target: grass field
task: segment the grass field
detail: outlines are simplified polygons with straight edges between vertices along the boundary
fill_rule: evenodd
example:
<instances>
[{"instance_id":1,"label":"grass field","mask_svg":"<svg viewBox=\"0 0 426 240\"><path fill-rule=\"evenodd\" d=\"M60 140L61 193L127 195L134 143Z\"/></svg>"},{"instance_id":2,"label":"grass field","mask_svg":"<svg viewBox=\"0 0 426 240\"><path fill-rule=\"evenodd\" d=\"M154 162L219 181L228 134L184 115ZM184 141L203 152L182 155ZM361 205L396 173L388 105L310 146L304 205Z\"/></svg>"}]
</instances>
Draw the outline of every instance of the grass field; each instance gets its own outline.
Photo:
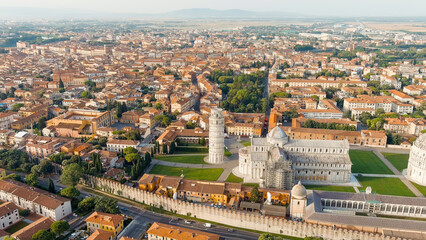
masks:
<instances>
[{"instance_id":1,"label":"grass field","mask_svg":"<svg viewBox=\"0 0 426 240\"><path fill-rule=\"evenodd\" d=\"M244 186L255 187L255 186L259 187L259 184L257 183L245 183L243 184Z\"/></svg>"},{"instance_id":2,"label":"grass field","mask_svg":"<svg viewBox=\"0 0 426 240\"><path fill-rule=\"evenodd\" d=\"M225 148L225 150L224 155L228 157L232 155L232 154L229 150Z\"/></svg>"},{"instance_id":3,"label":"grass field","mask_svg":"<svg viewBox=\"0 0 426 240\"><path fill-rule=\"evenodd\" d=\"M223 171L223 169L219 168L188 168L172 167L159 165L155 165L150 172L152 174L157 174L171 176L179 176L182 174L182 170L183 170L184 178L186 179L201 180L216 181L219 177Z\"/></svg>"},{"instance_id":4,"label":"grass field","mask_svg":"<svg viewBox=\"0 0 426 240\"><path fill-rule=\"evenodd\" d=\"M239 183L243 182L243 179L234 175L232 172L225 181L228 182Z\"/></svg>"},{"instance_id":5,"label":"grass field","mask_svg":"<svg viewBox=\"0 0 426 240\"><path fill-rule=\"evenodd\" d=\"M396 178L369 177L357 177L358 180L361 184L363 186L359 188L360 191L365 190L366 186L371 186L373 192L375 192L378 194L389 195L402 196L415 197L415 196L406 186L400 179Z\"/></svg>"},{"instance_id":6,"label":"grass field","mask_svg":"<svg viewBox=\"0 0 426 240\"><path fill-rule=\"evenodd\" d=\"M251 142L247 141L240 141L240 143L247 147L247 146L251 146Z\"/></svg>"},{"instance_id":7,"label":"grass field","mask_svg":"<svg viewBox=\"0 0 426 240\"><path fill-rule=\"evenodd\" d=\"M305 188L307 189L316 190L327 191L344 192L355 192L355 190L353 187L345 186L330 186L312 185L306 185Z\"/></svg>"},{"instance_id":8,"label":"grass field","mask_svg":"<svg viewBox=\"0 0 426 240\"><path fill-rule=\"evenodd\" d=\"M167 155L155 155L154 158L159 160L173 162L183 163L196 164L206 164L204 161L204 159L206 155L191 155L185 156Z\"/></svg>"},{"instance_id":9,"label":"grass field","mask_svg":"<svg viewBox=\"0 0 426 240\"><path fill-rule=\"evenodd\" d=\"M5 230L7 233L12 234L18 231L28 225L29 225L29 224L23 221L21 221L17 223L6 229Z\"/></svg>"},{"instance_id":10,"label":"grass field","mask_svg":"<svg viewBox=\"0 0 426 240\"><path fill-rule=\"evenodd\" d=\"M349 150L350 158L353 164L352 167L352 173L360 173L381 174L393 174L393 173L380 159L374 152L369 151L353 150Z\"/></svg>"},{"instance_id":11,"label":"grass field","mask_svg":"<svg viewBox=\"0 0 426 240\"><path fill-rule=\"evenodd\" d=\"M387 153L383 152L382 155L388 160L389 160L396 169L398 169L398 171L402 172L402 170L407 168L408 162L409 154L405 154Z\"/></svg>"},{"instance_id":12,"label":"grass field","mask_svg":"<svg viewBox=\"0 0 426 240\"><path fill-rule=\"evenodd\" d=\"M423 194L426 198L426 186L422 186L413 182L410 182Z\"/></svg>"}]
</instances>

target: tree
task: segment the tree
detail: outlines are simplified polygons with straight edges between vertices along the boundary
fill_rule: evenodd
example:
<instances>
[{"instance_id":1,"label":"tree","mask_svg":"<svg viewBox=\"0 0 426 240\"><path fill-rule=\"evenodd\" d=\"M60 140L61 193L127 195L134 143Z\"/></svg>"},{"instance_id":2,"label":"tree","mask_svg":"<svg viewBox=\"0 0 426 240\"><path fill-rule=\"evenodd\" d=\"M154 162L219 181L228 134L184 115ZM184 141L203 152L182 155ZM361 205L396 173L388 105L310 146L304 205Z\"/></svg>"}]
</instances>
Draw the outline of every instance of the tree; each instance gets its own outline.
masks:
<instances>
[{"instance_id":1,"label":"tree","mask_svg":"<svg viewBox=\"0 0 426 240\"><path fill-rule=\"evenodd\" d=\"M156 102L155 109L160 110L162 110L163 109L163 105L161 103L157 103Z\"/></svg>"},{"instance_id":2,"label":"tree","mask_svg":"<svg viewBox=\"0 0 426 240\"><path fill-rule=\"evenodd\" d=\"M92 96L89 91L85 91L81 93L80 97L83 98L88 99L92 98Z\"/></svg>"},{"instance_id":3,"label":"tree","mask_svg":"<svg viewBox=\"0 0 426 240\"><path fill-rule=\"evenodd\" d=\"M135 164L135 162L139 161L141 160L141 156L137 153L129 153L131 154L126 154L125 157L125 159L127 162Z\"/></svg>"},{"instance_id":4,"label":"tree","mask_svg":"<svg viewBox=\"0 0 426 240\"><path fill-rule=\"evenodd\" d=\"M170 145L170 149L169 153L172 154L174 153L176 148L176 144L175 141L171 141Z\"/></svg>"},{"instance_id":5,"label":"tree","mask_svg":"<svg viewBox=\"0 0 426 240\"><path fill-rule=\"evenodd\" d=\"M272 234L268 233L264 233L260 235L258 239L259 240L275 240L275 238Z\"/></svg>"},{"instance_id":6,"label":"tree","mask_svg":"<svg viewBox=\"0 0 426 240\"><path fill-rule=\"evenodd\" d=\"M55 234L46 230L40 230L32 236L32 240L55 240Z\"/></svg>"},{"instance_id":7,"label":"tree","mask_svg":"<svg viewBox=\"0 0 426 240\"><path fill-rule=\"evenodd\" d=\"M200 145L204 146L206 143L206 141L204 137L202 137L200 141Z\"/></svg>"},{"instance_id":8,"label":"tree","mask_svg":"<svg viewBox=\"0 0 426 240\"><path fill-rule=\"evenodd\" d=\"M61 182L64 184L70 185L74 187L79 181L82 175L82 169L80 165L76 163L72 163L68 165L63 169L62 174L60 178Z\"/></svg>"},{"instance_id":9,"label":"tree","mask_svg":"<svg viewBox=\"0 0 426 240\"><path fill-rule=\"evenodd\" d=\"M138 150L132 147L126 147L123 151L124 154L126 155L136 153L138 153Z\"/></svg>"},{"instance_id":10,"label":"tree","mask_svg":"<svg viewBox=\"0 0 426 240\"><path fill-rule=\"evenodd\" d=\"M117 204L117 200L110 198L106 197L102 197L100 198L96 198L95 203L95 209L93 210L106 213L116 214L119 214L120 212Z\"/></svg>"},{"instance_id":11,"label":"tree","mask_svg":"<svg viewBox=\"0 0 426 240\"><path fill-rule=\"evenodd\" d=\"M62 221L57 221L53 223L50 227L51 231L57 235L60 235L69 229L70 227L69 223L65 221L61 220Z\"/></svg>"},{"instance_id":12,"label":"tree","mask_svg":"<svg viewBox=\"0 0 426 240\"><path fill-rule=\"evenodd\" d=\"M151 158L151 154L147 152L145 154L145 165L149 165L152 159Z\"/></svg>"},{"instance_id":13,"label":"tree","mask_svg":"<svg viewBox=\"0 0 426 240\"><path fill-rule=\"evenodd\" d=\"M367 125L367 121L371 119L372 119L372 115L368 112L362 112L359 118L359 121L365 125Z\"/></svg>"},{"instance_id":14,"label":"tree","mask_svg":"<svg viewBox=\"0 0 426 240\"><path fill-rule=\"evenodd\" d=\"M38 182L38 178L37 175L36 175L32 173L30 175L29 173L26 177L25 181L28 185L35 186L36 186Z\"/></svg>"},{"instance_id":15,"label":"tree","mask_svg":"<svg viewBox=\"0 0 426 240\"><path fill-rule=\"evenodd\" d=\"M60 89L64 89L64 84L61 78L59 80L59 87Z\"/></svg>"},{"instance_id":16,"label":"tree","mask_svg":"<svg viewBox=\"0 0 426 240\"><path fill-rule=\"evenodd\" d=\"M52 193L56 193L55 187L53 182L51 178L49 178L48 183L48 191Z\"/></svg>"},{"instance_id":17,"label":"tree","mask_svg":"<svg viewBox=\"0 0 426 240\"><path fill-rule=\"evenodd\" d=\"M320 96L314 95L310 97L312 98L311 99L317 102L319 102L319 97Z\"/></svg>"},{"instance_id":18,"label":"tree","mask_svg":"<svg viewBox=\"0 0 426 240\"><path fill-rule=\"evenodd\" d=\"M163 154L167 154L168 152L168 148L166 144L162 144L162 152Z\"/></svg>"},{"instance_id":19,"label":"tree","mask_svg":"<svg viewBox=\"0 0 426 240\"><path fill-rule=\"evenodd\" d=\"M375 112L375 116L380 116L381 114L385 114L385 112L383 108L377 108Z\"/></svg>"},{"instance_id":20,"label":"tree","mask_svg":"<svg viewBox=\"0 0 426 240\"><path fill-rule=\"evenodd\" d=\"M65 197L73 199L74 198L78 197L80 195L80 191L75 188L76 187L68 187L66 188L61 191L61 195Z\"/></svg>"},{"instance_id":21,"label":"tree","mask_svg":"<svg viewBox=\"0 0 426 240\"><path fill-rule=\"evenodd\" d=\"M16 239L9 236L6 236L2 239L5 240L16 240Z\"/></svg>"},{"instance_id":22,"label":"tree","mask_svg":"<svg viewBox=\"0 0 426 240\"><path fill-rule=\"evenodd\" d=\"M257 186L255 186L251 189L250 196L250 201L254 203L256 203L260 201L259 195L259 191Z\"/></svg>"},{"instance_id":23,"label":"tree","mask_svg":"<svg viewBox=\"0 0 426 240\"><path fill-rule=\"evenodd\" d=\"M37 128L41 130L45 128L46 126L46 118L44 117L40 118L38 121Z\"/></svg>"},{"instance_id":24,"label":"tree","mask_svg":"<svg viewBox=\"0 0 426 240\"><path fill-rule=\"evenodd\" d=\"M97 200L93 197L83 199L81 202L78 203L78 209L80 213L86 213L92 210L95 206L95 200Z\"/></svg>"}]
</instances>

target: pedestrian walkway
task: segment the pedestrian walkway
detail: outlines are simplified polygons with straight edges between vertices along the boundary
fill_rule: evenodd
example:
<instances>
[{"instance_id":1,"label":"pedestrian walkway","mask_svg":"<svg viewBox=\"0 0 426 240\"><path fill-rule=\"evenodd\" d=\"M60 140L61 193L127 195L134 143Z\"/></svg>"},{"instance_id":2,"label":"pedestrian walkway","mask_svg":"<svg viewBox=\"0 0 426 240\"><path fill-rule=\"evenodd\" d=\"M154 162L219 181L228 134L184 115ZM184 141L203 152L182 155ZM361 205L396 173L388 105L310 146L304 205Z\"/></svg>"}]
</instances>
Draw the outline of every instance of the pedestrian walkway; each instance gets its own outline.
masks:
<instances>
[{"instance_id":1,"label":"pedestrian walkway","mask_svg":"<svg viewBox=\"0 0 426 240\"><path fill-rule=\"evenodd\" d=\"M382 161L403 183L418 197L424 197L422 193L400 172L382 155L381 151L379 151L376 149L373 150L373 151Z\"/></svg>"}]
</instances>

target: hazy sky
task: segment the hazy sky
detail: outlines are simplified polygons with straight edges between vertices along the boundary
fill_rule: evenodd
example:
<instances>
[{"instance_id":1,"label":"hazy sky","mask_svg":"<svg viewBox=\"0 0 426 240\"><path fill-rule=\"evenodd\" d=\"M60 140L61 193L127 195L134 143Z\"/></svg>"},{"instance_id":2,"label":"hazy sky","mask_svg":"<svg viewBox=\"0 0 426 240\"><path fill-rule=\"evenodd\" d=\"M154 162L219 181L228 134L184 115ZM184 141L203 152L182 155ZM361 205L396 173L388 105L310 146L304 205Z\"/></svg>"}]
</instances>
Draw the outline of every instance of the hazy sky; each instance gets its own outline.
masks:
<instances>
[{"instance_id":1,"label":"hazy sky","mask_svg":"<svg viewBox=\"0 0 426 240\"><path fill-rule=\"evenodd\" d=\"M111 12L154 13L159 13L188 8L238 9L257 11L276 11L300 13L308 15L325 16L426 16L426 0L113 0L10 0L0 0L0 7L26 7L49 8L68 8L95 11Z\"/></svg>"}]
</instances>

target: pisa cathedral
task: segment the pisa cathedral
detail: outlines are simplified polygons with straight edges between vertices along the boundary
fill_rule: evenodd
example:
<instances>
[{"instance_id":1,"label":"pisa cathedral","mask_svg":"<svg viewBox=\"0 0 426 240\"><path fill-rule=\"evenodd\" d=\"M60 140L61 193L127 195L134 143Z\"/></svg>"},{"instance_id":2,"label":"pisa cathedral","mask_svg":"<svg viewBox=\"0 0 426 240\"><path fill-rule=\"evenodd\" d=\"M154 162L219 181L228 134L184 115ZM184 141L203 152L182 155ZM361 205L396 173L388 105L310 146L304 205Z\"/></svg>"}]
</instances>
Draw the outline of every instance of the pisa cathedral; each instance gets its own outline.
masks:
<instances>
[{"instance_id":1,"label":"pisa cathedral","mask_svg":"<svg viewBox=\"0 0 426 240\"><path fill-rule=\"evenodd\" d=\"M244 182L255 182L260 183L262 187L285 189L291 189L296 182L300 181L305 184L312 184L325 183L330 184L350 182L351 168L352 164L349 157L349 144L347 140L291 140L282 129L277 126L270 131L266 138L251 138L251 146L245 147L239 150L239 163L237 175L244 178Z\"/></svg>"}]
</instances>

